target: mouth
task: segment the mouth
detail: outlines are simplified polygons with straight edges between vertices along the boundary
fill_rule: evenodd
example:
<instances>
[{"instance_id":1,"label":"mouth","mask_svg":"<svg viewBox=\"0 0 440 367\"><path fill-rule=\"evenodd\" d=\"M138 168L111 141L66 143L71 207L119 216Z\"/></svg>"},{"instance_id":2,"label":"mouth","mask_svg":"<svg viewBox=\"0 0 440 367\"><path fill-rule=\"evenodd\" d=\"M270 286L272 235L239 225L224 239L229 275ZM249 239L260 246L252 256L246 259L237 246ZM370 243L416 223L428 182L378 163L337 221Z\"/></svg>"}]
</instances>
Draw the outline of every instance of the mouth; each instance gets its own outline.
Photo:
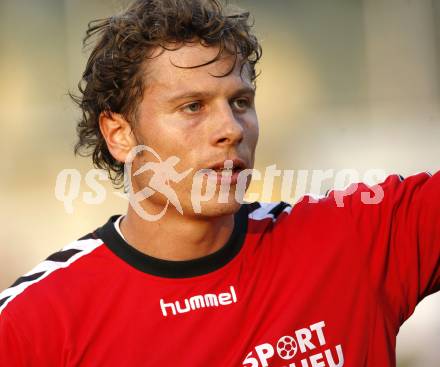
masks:
<instances>
[{"instance_id":1,"label":"mouth","mask_svg":"<svg viewBox=\"0 0 440 367\"><path fill-rule=\"evenodd\" d=\"M229 159L222 161L216 163L209 167L209 169L213 170L219 173L238 174L242 171L247 168L247 166L244 161L238 158L233 158L235 159Z\"/></svg>"},{"instance_id":2,"label":"mouth","mask_svg":"<svg viewBox=\"0 0 440 367\"><path fill-rule=\"evenodd\" d=\"M225 184L237 185L239 178L239 174L244 170L248 168L246 164L242 159L236 158L231 159L223 160L213 164L207 168L203 170L208 174L212 174L212 170L216 172L216 180L217 184Z\"/></svg>"}]
</instances>

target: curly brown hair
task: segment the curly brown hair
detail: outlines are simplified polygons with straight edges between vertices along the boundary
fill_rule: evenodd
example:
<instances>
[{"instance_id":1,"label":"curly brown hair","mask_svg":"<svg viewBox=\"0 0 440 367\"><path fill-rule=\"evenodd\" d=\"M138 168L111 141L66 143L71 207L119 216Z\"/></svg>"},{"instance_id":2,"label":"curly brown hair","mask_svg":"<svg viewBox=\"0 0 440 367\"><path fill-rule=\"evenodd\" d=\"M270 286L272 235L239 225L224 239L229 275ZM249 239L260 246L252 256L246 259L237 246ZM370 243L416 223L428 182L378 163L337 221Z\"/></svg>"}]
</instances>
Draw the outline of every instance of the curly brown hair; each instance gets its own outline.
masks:
<instances>
[{"instance_id":1,"label":"curly brown hair","mask_svg":"<svg viewBox=\"0 0 440 367\"><path fill-rule=\"evenodd\" d=\"M225 6L218 0L136 0L121 14L104 19L90 21L83 43L84 47L88 46L93 39L97 38L78 87L80 92L79 96L70 93L71 98L82 109L82 116L77 125L78 140L73 151L82 156L91 156L95 167L107 170L111 180L115 186L121 186L124 173L124 164L113 158L108 149L99 127L99 118L101 113L119 113L134 127L136 120L137 108L142 98L146 83L142 67L145 61L151 57L151 52L158 46L168 50L170 45L175 49L195 40L207 46L220 46L217 56L204 65L217 61L224 50L233 53L236 59L240 56L241 69L245 65L249 65L251 80L255 83L256 76L255 66L261 57L262 51L258 40L251 32L252 25L249 20L249 13L236 8ZM232 73L233 68L222 76Z\"/></svg>"}]
</instances>

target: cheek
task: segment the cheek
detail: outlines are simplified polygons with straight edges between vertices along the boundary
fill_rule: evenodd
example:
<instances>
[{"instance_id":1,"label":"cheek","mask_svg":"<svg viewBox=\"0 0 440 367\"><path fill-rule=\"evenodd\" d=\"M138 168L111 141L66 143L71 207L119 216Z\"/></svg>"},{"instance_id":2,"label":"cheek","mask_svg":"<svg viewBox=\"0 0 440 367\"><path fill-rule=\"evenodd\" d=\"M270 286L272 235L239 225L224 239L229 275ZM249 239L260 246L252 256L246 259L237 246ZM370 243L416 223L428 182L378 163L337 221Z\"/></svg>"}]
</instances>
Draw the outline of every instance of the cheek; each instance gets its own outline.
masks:
<instances>
[{"instance_id":1,"label":"cheek","mask_svg":"<svg viewBox=\"0 0 440 367\"><path fill-rule=\"evenodd\" d=\"M156 137L155 145L157 146L157 152L160 154L162 161L173 156L177 157L178 161L175 166L175 167L178 172L182 172L193 167L197 159L200 155L198 147L202 145L202 139L193 137L197 135L185 129L181 129L178 131L171 129L166 131L161 135Z\"/></svg>"},{"instance_id":2,"label":"cheek","mask_svg":"<svg viewBox=\"0 0 440 367\"><path fill-rule=\"evenodd\" d=\"M246 127L246 131L247 139L251 148L255 149L256 146L258 141L259 135L259 127L258 120L256 114L254 114L247 120Z\"/></svg>"},{"instance_id":3,"label":"cheek","mask_svg":"<svg viewBox=\"0 0 440 367\"><path fill-rule=\"evenodd\" d=\"M142 129L141 136L144 144L152 148L164 159L174 155L181 158L184 148L188 149L188 143L186 133L185 131L174 123L170 123L165 119L161 119L161 121L152 121L149 125Z\"/></svg>"},{"instance_id":4,"label":"cheek","mask_svg":"<svg viewBox=\"0 0 440 367\"><path fill-rule=\"evenodd\" d=\"M258 119L255 123L254 128L255 140L255 144L257 143L259 136L259 128Z\"/></svg>"}]
</instances>

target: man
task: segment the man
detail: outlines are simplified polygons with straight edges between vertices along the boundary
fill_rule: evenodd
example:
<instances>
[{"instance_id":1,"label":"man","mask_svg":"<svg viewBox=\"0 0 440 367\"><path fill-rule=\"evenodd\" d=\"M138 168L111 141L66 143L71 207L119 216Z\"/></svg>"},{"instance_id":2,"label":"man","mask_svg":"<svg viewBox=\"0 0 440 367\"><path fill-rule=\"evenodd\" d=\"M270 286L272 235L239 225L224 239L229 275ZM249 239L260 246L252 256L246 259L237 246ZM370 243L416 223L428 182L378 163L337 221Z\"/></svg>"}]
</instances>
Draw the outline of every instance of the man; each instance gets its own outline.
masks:
<instances>
[{"instance_id":1,"label":"man","mask_svg":"<svg viewBox=\"0 0 440 367\"><path fill-rule=\"evenodd\" d=\"M84 114L78 126L79 142L76 150L90 149L95 165L108 170L116 185L121 184L126 163L126 187L131 197L126 216L112 216L106 224L55 253L0 294L0 366L243 366L252 367L395 366L395 341L400 325L411 315L418 301L440 289L440 175L419 174L404 180L394 175L378 186L353 185L344 192L334 192L317 202L306 197L292 208L284 203L262 204L242 204L242 187L246 188L258 138L258 125L255 107L255 66L261 55L260 45L251 32L246 13L225 9L216 0L137 0L125 13L91 24L87 37L98 36L83 76L82 96L76 99Z\"/></svg>"}]
</instances>

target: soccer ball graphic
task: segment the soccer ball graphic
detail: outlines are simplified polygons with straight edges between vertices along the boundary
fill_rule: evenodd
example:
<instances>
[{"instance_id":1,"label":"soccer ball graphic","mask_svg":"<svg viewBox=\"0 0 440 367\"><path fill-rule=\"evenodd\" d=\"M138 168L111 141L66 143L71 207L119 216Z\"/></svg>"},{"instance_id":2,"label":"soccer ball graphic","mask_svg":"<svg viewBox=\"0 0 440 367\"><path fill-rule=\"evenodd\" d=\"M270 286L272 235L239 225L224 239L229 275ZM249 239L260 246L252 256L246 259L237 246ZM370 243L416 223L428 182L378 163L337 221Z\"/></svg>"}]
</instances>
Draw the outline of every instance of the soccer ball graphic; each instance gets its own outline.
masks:
<instances>
[{"instance_id":1,"label":"soccer ball graphic","mask_svg":"<svg viewBox=\"0 0 440 367\"><path fill-rule=\"evenodd\" d=\"M293 337L289 336L283 336L278 340L277 345L277 352L280 357L285 360L291 359L296 355L297 351L297 344Z\"/></svg>"}]
</instances>

